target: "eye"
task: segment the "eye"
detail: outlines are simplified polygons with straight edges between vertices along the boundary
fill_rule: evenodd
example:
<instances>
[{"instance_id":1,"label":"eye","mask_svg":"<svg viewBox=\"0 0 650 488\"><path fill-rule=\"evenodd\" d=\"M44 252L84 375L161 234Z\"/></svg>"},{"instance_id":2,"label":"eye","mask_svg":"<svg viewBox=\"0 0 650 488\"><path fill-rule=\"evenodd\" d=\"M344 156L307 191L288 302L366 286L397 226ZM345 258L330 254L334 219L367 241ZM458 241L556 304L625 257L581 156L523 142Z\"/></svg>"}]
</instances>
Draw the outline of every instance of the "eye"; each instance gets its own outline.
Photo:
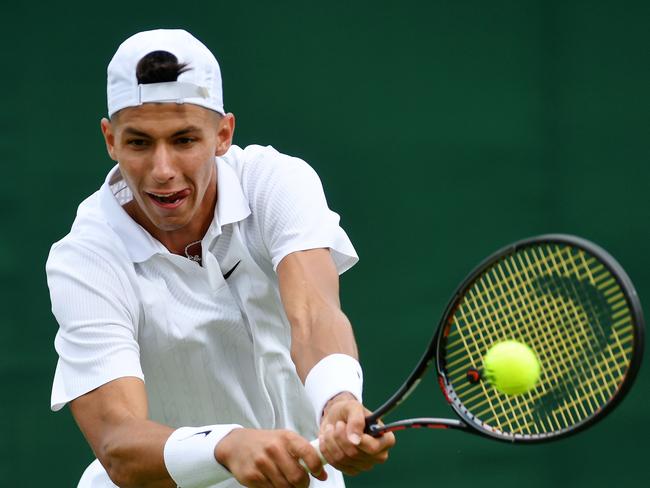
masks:
<instances>
[{"instance_id":1,"label":"eye","mask_svg":"<svg viewBox=\"0 0 650 488\"><path fill-rule=\"evenodd\" d=\"M188 145L194 143L197 139L193 137L189 137L185 136L186 137L180 137L175 140L176 144L183 145Z\"/></svg>"},{"instance_id":2,"label":"eye","mask_svg":"<svg viewBox=\"0 0 650 488\"><path fill-rule=\"evenodd\" d=\"M136 138L132 139L127 140L127 145L131 146L135 148L140 148L144 147L148 145L148 141L144 139Z\"/></svg>"}]
</instances>

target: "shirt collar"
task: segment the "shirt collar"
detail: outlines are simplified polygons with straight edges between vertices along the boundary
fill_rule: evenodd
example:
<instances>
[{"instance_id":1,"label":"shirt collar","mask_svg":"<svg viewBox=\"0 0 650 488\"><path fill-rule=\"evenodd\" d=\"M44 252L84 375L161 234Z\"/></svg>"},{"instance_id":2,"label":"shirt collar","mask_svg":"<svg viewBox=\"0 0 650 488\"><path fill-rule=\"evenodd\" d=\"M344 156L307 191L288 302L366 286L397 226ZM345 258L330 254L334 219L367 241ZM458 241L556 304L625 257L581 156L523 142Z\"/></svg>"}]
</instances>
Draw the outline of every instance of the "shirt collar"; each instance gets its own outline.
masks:
<instances>
[{"instance_id":1,"label":"shirt collar","mask_svg":"<svg viewBox=\"0 0 650 488\"><path fill-rule=\"evenodd\" d=\"M244 195L241 183L234 169L224 160L220 158L216 158L217 174L217 199L215 215L210 227L206 233L206 238L212 231L215 237L220 235L222 226L243 220L248 217L251 213L247 197Z\"/></svg>"},{"instance_id":2,"label":"shirt collar","mask_svg":"<svg viewBox=\"0 0 650 488\"><path fill-rule=\"evenodd\" d=\"M123 242L132 261L136 263L144 262L155 254L169 254L168 250L142 227L129 216L122 206L133 198L132 194L122 177L117 164L112 168L100 190L100 205L109 225L118 235ZM217 202L213 220L204 237L202 242L209 243L221 234L223 226L243 220L251 214L248 201L244 194L238 177L233 168L221 158L216 158L217 176Z\"/></svg>"}]
</instances>

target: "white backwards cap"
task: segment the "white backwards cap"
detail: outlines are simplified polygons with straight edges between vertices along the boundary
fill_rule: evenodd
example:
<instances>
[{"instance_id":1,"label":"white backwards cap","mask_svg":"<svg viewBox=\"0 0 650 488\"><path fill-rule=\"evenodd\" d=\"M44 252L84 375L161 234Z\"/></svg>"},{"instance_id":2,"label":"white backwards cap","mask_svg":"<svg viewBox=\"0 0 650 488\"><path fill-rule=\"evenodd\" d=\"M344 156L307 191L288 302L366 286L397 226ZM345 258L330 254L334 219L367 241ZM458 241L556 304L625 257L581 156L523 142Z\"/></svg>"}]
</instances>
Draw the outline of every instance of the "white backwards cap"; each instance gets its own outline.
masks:
<instances>
[{"instance_id":1,"label":"white backwards cap","mask_svg":"<svg viewBox=\"0 0 650 488\"><path fill-rule=\"evenodd\" d=\"M217 60L207 47L185 30L177 29L159 29L138 33L125 40L119 47L108 66L107 73L107 100L109 117L123 108L137 106L149 102L168 102L196 104L224 114L221 73ZM154 51L166 51L176 56L178 62L187 64L188 70L180 74L177 81L146 84L139 84L136 75L137 64L143 57Z\"/></svg>"}]
</instances>

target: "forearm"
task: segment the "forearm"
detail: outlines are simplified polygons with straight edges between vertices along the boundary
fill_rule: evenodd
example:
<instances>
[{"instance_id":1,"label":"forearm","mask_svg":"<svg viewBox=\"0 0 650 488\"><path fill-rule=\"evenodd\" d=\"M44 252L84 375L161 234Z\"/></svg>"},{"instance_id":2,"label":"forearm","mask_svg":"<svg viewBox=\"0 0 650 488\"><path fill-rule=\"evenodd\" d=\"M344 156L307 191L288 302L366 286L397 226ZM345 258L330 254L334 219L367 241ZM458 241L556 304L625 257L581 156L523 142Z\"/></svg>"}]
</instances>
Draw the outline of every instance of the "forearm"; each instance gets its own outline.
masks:
<instances>
[{"instance_id":1,"label":"forearm","mask_svg":"<svg viewBox=\"0 0 650 488\"><path fill-rule=\"evenodd\" d=\"M165 466L163 453L165 444L174 429L170 427L147 420L133 418L123 421L109 432L96 453L112 480L122 488L137 487L158 488L176 487Z\"/></svg>"},{"instance_id":2,"label":"forearm","mask_svg":"<svg viewBox=\"0 0 650 488\"><path fill-rule=\"evenodd\" d=\"M71 412L97 457L114 483L121 487L141 487L162 488L175 486L165 466L164 453L165 444L174 429L147 419L148 406L144 384L139 378L123 377L112 381L70 402Z\"/></svg>"},{"instance_id":3,"label":"forearm","mask_svg":"<svg viewBox=\"0 0 650 488\"><path fill-rule=\"evenodd\" d=\"M362 371L357 359L358 355L356 344L350 323L340 308L338 272L328 249L314 249L291 254L283 259L278 268L281 298L291 325L291 355L297 372L305 387L305 392L314 409L319 422L327 403L343 392L350 392L359 404L362 393Z\"/></svg>"},{"instance_id":4,"label":"forearm","mask_svg":"<svg viewBox=\"0 0 650 488\"><path fill-rule=\"evenodd\" d=\"M278 268L281 298L291 326L291 355L300 378L304 382L307 375L314 365L330 354L341 353L357 358L358 354L352 328L348 319L340 308L338 272L327 249L314 249L293 253L284 258Z\"/></svg>"},{"instance_id":5,"label":"forearm","mask_svg":"<svg viewBox=\"0 0 650 488\"><path fill-rule=\"evenodd\" d=\"M358 359L358 353L351 325L348 319L338 307L324 305L315 307L302 317L293 317L292 332L291 354L299 376L303 382L313 366L326 356L337 353L346 354Z\"/></svg>"}]
</instances>

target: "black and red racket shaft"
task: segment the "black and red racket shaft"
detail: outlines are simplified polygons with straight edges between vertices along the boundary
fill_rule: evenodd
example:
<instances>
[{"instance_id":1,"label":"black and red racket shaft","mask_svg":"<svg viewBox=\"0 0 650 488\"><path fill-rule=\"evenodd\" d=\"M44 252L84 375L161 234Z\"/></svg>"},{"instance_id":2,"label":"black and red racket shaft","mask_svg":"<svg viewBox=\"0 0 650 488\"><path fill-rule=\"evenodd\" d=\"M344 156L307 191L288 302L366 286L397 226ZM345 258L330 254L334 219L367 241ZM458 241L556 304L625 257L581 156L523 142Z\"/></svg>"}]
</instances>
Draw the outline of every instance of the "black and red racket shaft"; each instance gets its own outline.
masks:
<instances>
[{"instance_id":1,"label":"black and red racket shaft","mask_svg":"<svg viewBox=\"0 0 650 488\"><path fill-rule=\"evenodd\" d=\"M366 431L367 433L376 437L381 436L383 433L404 430L410 428L448 429L449 428L466 430L467 426L462 421L454 419L434 418L413 418L394 422L384 425L376 424L366 425Z\"/></svg>"}]
</instances>

